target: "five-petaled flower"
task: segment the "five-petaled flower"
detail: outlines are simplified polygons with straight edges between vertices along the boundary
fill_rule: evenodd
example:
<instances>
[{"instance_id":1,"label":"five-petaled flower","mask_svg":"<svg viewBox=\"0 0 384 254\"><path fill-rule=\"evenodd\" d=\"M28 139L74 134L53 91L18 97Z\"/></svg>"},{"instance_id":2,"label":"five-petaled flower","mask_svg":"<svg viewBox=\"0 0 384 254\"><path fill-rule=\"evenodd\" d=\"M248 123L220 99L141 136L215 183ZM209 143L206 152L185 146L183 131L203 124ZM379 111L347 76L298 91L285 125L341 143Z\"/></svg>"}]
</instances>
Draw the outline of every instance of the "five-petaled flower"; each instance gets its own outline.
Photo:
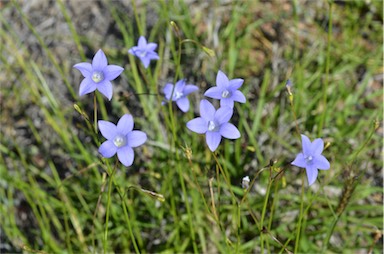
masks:
<instances>
[{"instance_id":1,"label":"five-petaled flower","mask_svg":"<svg viewBox=\"0 0 384 254\"><path fill-rule=\"evenodd\" d=\"M165 97L167 101L172 100L170 101L175 101L177 105L180 109L181 111L186 112L189 110L189 101L187 97L187 95L188 95L193 92L198 91L199 88L196 85L186 84L185 78L177 82L175 86L174 85L169 83L164 87L163 91L165 95ZM173 95L172 97L172 93L173 91Z\"/></svg>"},{"instance_id":2,"label":"five-petaled flower","mask_svg":"<svg viewBox=\"0 0 384 254\"><path fill-rule=\"evenodd\" d=\"M227 76L223 72L219 70L216 79L216 84L217 86L209 88L204 94L205 96L216 99L220 99L220 105L225 106L234 107L234 101L242 103L246 103L246 98L242 92L238 90L242 85L244 81L243 79L235 79L229 80Z\"/></svg>"},{"instance_id":3,"label":"five-petaled flower","mask_svg":"<svg viewBox=\"0 0 384 254\"><path fill-rule=\"evenodd\" d=\"M147 42L144 36L140 36L139 40L138 41L138 46L134 46L130 49L127 51L132 55L137 56L141 61L146 69L148 67L151 60L158 60L159 58L158 54L154 51L157 47L157 43L147 43Z\"/></svg>"},{"instance_id":4,"label":"five-petaled flower","mask_svg":"<svg viewBox=\"0 0 384 254\"><path fill-rule=\"evenodd\" d=\"M228 122L233 114L233 108L226 106L221 107L216 111L214 107L211 103L206 100L201 100L200 105L200 117L190 120L187 124L187 128L194 132L201 134L206 134L206 141L209 148L212 152L216 150L221 141L222 137L230 139L236 139L241 137L240 133L236 127L232 124Z\"/></svg>"},{"instance_id":5,"label":"five-petaled flower","mask_svg":"<svg viewBox=\"0 0 384 254\"><path fill-rule=\"evenodd\" d=\"M115 79L121 74L124 69L122 67L115 65L109 65L106 57L103 51L100 48L92 60L92 64L85 62L79 63L73 66L75 68L79 70L85 78L83 80L80 85L79 94L81 96L92 92L98 90L110 100L111 100L113 92L112 85L110 81Z\"/></svg>"},{"instance_id":6,"label":"five-petaled flower","mask_svg":"<svg viewBox=\"0 0 384 254\"><path fill-rule=\"evenodd\" d=\"M311 142L309 138L305 135L301 135L302 141L302 152L298 154L295 159L291 164L295 166L305 168L307 174L308 184L311 185L315 182L318 174L318 169L323 170L327 170L330 168L330 164L328 160L321 154L324 148L324 143L322 139L318 138Z\"/></svg>"},{"instance_id":7,"label":"five-petaled flower","mask_svg":"<svg viewBox=\"0 0 384 254\"><path fill-rule=\"evenodd\" d=\"M131 115L125 114L120 119L116 125L110 122L101 120L98 121L98 125L101 133L107 140L100 145L99 151L103 157L107 158L111 157L117 153L118 158L121 163L127 167L132 165L134 160L134 152L132 148L138 147L144 143L147 139L147 135L141 131L133 130L134 124L133 119Z\"/></svg>"}]
</instances>

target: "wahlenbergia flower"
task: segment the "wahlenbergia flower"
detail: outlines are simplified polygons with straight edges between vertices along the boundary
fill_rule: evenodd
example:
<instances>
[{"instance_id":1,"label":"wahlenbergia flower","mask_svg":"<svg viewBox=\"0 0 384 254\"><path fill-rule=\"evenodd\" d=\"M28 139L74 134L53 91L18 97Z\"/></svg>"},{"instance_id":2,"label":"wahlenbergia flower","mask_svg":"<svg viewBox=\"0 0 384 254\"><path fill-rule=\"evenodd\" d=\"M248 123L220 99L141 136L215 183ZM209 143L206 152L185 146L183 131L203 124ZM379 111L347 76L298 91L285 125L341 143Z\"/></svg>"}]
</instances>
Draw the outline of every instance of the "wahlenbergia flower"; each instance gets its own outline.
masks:
<instances>
[{"instance_id":1,"label":"wahlenbergia flower","mask_svg":"<svg viewBox=\"0 0 384 254\"><path fill-rule=\"evenodd\" d=\"M75 68L79 70L85 78L83 80L80 85L79 94L81 96L92 92L98 90L110 100L111 100L113 92L112 85L110 81L115 79L121 74L124 69L122 67L115 65L109 65L106 57L103 51L100 48L92 60L92 64L85 62L79 63L73 66Z\"/></svg>"},{"instance_id":2,"label":"wahlenbergia flower","mask_svg":"<svg viewBox=\"0 0 384 254\"><path fill-rule=\"evenodd\" d=\"M147 43L147 42L144 36L140 36L139 40L138 41L138 46L134 46L130 49L128 51L129 54L136 56L140 59L146 69L148 67L151 60L158 60L159 58L158 54L154 51L157 47L157 43Z\"/></svg>"},{"instance_id":3,"label":"wahlenbergia flower","mask_svg":"<svg viewBox=\"0 0 384 254\"><path fill-rule=\"evenodd\" d=\"M127 167L132 165L134 160L134 152L132 148L138 147L144 143L147 139L147 135L141 131L133 130L134 122L132 116L128 114L124 114L120 119L116 125L110 122L101 120L98 121L98 125L101 133L107 140L100 145L99 150L103 157L107 158L111 157L117 153L118 158L121 163Z\"/></svg>"},{"instance_id":4,"label":"wahlenbergia flower","mask_svg":"<svg viewBox=\"0 0 384 254\"><path fill-rule=\"evenodd\" d=\"M307 174L308 184L311 185L314 183L318 175L318 169L323 170L327 170L330 168L330 164L328 160L321 154L324 147L324 143L322 139L318 138L311 142L309 138L305 135L301 135L302 141L302 152L298 154L295 159L291 164L295 166L305 168Z\"/></svg>"},{"instance_id":5,"label":"wahlenbergia flower","mask_svg":"<svg viewBox=\"0 0 384 254\"><path fill-rule=\"evenodd\" d=\"M177 105L180 109L181 111L186 112L189 110L189 101L187 97L187 95L188 95L193 92L198 91L199 88L195 85L187 84L186 83L185 79L183 79L176 82L175 89L174 87L173 89L174 85L169 83L164 87L163 91L165 95L165 97L167 101L172 100L170 101L175 101ZM174 90L173 93L172 99L171 100L172 90Z\"/></svg>"},{"instance_id":6,"label":"wahlenbergia flower","mask_svg":"<svg viewBox=\"0 0 384 254\"><path fill-rule=\"evenodd\" d=\"M211 103L206 100L201 100L200 105L200 117L190 120L187 124L187 128L194 132L201 134L206 134L206 141L209 148L212 152L216 150L221 141L222 137L230 139L236 139L240 137L240 133L236 127L232 124L228 122L233 114L233 108L226 106L221 107L216 111L214 107Z\"/></svg>"},{"instance_id":7,"label":"wahlenbergia flower","mask_svg":"<svg viewBox=\"0 0 384 254\"><path fill-rule=\"evenodd\" d=\"M208 97L220 100L220 105L225 106L234 107L234 101L242 103L246 103L246 98L242 92L238 90L242 85L244 81L243 79L235 79L229 80L227 76L223 72L219 70L216 79L216 87L211 87L203 94Z\"/></svg>"}]
</instances>

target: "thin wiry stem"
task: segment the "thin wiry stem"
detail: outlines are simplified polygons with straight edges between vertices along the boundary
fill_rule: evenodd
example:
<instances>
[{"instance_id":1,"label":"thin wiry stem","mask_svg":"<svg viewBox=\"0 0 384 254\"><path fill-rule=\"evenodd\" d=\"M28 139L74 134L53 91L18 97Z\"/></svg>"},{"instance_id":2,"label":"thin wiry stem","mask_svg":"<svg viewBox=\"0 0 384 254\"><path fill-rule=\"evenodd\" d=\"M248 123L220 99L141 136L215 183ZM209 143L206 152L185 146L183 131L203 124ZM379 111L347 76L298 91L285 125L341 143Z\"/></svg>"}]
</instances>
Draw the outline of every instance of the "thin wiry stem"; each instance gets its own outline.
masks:
<instances>
[{"instance_id":1,"label":"thin wiry stem","mask_svg":"<svg viewBox=\"0 0 384 254\"><path fill-rule=\"evenodd\" d=\"M300 209L299 220L297 226L296 233L296 237L295 244L294 253L298 253L300 240L301 225L302 221L304 214L303 216L304 200L304 174L302 174L302 180L301 197Z\"/></svg>"},{"instance_id":2,"label":"thin wiry stem","mask_svg":"<svg viewBox=\"0 0 384 254\"><path fill-rule=\"evenodd\" d=\"M107 206L106 213L105 231L104 234L104 241L103 243L104 253L107 253L107 247L108 229L109 218L111 199L112 185L114 173L115 173L118 164L118 160L116 158L116 162L113 170L110 175L108 186Z\"/></svg>"},{"instance_id":3,"label":"thin wiry stem","mask_svg":"<svg viewBox=\"0 0 384 254\"><path fill-rule=\"evenodd\" d=\"M94 93L94 101L93 99L94 103L94 128L96 135L98 131L97 128L97 107L96 94L96 90Z\"/></svg>"},{"instance_id":4,"label":"thin wiry stem","mask_svg":"<svg viewBox=\"0 0 384 254\"><path fill-rule=\"evenodd\" d=\"M330 58L331 38L332 36L332 6L333 2L332 0L327 2L329 2L329 9L328 13L329 17L328 24L328 29L327 48L326 57L325 70L326 74L325 79L325 83L323 87L323 104L322 102L323 108L323 114L322 114L320 122L318 131L320 137L322 135L322 131L327 113L327 93L329 82L329 78Z\"/></svg>"}]
</instances>

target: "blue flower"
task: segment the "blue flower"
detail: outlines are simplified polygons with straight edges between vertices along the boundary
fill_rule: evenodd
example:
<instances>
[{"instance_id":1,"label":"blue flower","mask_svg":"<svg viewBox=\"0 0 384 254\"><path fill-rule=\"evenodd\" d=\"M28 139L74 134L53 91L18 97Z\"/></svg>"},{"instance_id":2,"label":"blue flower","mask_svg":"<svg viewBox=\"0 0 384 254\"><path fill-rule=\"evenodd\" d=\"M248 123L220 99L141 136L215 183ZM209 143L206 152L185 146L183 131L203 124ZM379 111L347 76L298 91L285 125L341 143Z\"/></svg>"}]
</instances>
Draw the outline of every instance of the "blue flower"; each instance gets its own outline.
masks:
<instances>
[{"instance_id":1,"label":"blue flower","mask_svg":"<svg viewBox=\"0 0 384 254\"><path fill-rule=\"evenodd\" d=\"M198 87L194 85L186 84L186 83L185 79L181 79L183 80L179 80L175 85L175 89L174 87L173 89L174 85L169 83L164 87L163 91L165 95L165 97L167 101L172 100L170 101L175 101L177 105L180 109L181 111L186 112L189 110L189 101L187 97L190 93L198 91ZM172 91L174 89L172 98L171 99Z\"/></svg>"},{"instance_id":2,"label":"blue flower","mask_svg":"<svg viewBox=\"0 0 384 254\"><path fill-rule=\"evenodd\" d=\"M221 107L216 111L214 107L211 103L206 100L201 100L200 105L200 115L202 116L189 121L187 124L187 128L194 132L201 134L206 134L206 141L209 148L212 152L216 150L220 143L223 136L224 137L230 139L237 139L241 137L240 133L236 127L232 124L228 122L233 114L233 108L226 106Z\"/></svg>"},{"instance_id":3,"label":"blue flower","mask_svg":"<svg viewBox=\"0 0 384 254\"><path fill-rule=\"evenodd\" d=\"M318 138L311 142L309 138L305 135L301 135L302 139L302 152L298 154L295 159L291 164L295 166L305 168L307 174L308 184L311 185L314 183L318 175L318 169L323 170L327 170L330 168L330 164L328 160L321 154L324 147L324 143L322 139Z\"/></svg>"},{"instance_id":4,"label":"blue flower","mask_svg":"<svg viewBox=\"0 0 384 254\"><path fill-rule=\"evenodd\" d=\"M208 97L220 100L220 106L228 106L232 108L234 107L234 101L242 103L246 103L246 98L242 92L238 90L242 85L244 81L243 79L235 79L229 80L227 76L223 72L219 70L216 79L216 87L211 87L203 94Z\"/></svg>"},{"instance_id":5,"label":"blue flower","mask_svg":"<svg viewBox=\"0 0 384 254\"><path fill-rule=\"evenodd\" d=\"M118 158L121 163L127 167L132 165L134 160L134 152L132 148L137 147L145 143L147 139L147 135L141 131L133 130L134 124L133 119L131 115L125 114L120 119L116 125L110 122L101 120L98 121L98 125L101 133L107 140L101 144L99 148L99 152L103 157L108 158L112 157L117 153Z\"/></svg>"},{"instance_id":6,"label":"blue flower","mask_svg":"<svg viewBox=\"0 0 384 254\"><path fill-rule=\"evenodd\" d=\"M115 65L109 65L106 57L103 51L100 48L93 58L92 64L85 62L79 63L73 66L75 68L79 70L85 78L83 80L80 85L79 94L81 96L92 92L97 89L105 96L110 100L111 100L113 92L112 85L110 81L115 79L121 74L124 69L122 67Z\"/></svg>"},{"instance_id":7,"label":"blue flower","mask_svg":"<svg viewBox=\"0 0 384 254\"><path fill-rule=\"evenodd\" d=\"M158 60L159 58L158 54L154 51L157 47L157 43L147 43L145 37L141 36L138 41L138 46L134 46L130 49L128 51L129 54L136 56L140 59L146 69L148 67L151 60Z\"/></svg>"}]
</instances>

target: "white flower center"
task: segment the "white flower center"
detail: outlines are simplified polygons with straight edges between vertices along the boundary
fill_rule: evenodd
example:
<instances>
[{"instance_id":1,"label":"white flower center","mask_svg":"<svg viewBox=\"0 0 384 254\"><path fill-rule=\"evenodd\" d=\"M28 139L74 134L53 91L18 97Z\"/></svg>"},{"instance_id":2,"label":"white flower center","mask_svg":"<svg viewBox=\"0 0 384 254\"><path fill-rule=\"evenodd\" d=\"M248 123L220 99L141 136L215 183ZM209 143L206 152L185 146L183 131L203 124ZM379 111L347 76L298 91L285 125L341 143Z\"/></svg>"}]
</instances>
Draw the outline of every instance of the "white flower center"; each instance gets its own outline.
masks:
<instances>
[{"instance_id":1,"label":"white flower center","mask_svg":"<svg viewBox=\"0 0 384 254\"><path fill-rule=\"evenodd\" d=\"M139 54L139 57L145 57L147 55L147 51L146 50L142 50Z\"/></svg>"},{"instance_id":2,"label":"white flower center","mask_svg":"<svg viewBox=\"0 0 384 254\"><path fill-rule=\"evenodd\" d=\"M214 121L209 121L208 124L208 130L211 131L217 131L219 127L219 125L218 127Z\"/></svg>"},{"instance_id":3,"label":"white flower center","mask_svg":"<svg viewBox=\"0 0 384 254\"><path fill-rule=\"evenodd\" d=\"M313 158L310 154L309 156L305 156L305 161L309 164L311 164L313 160Z\"/></svg>"},{"instance_id":4,"label":"white flower center","mask_svg":"<svg viewBox=\"0 0 384 254\"><path fill-rule=\"evenodd\" d=\"M118 136L117 134L113 140L114 145L115 143L115 146L119 148L126 145L127 141L125 136L118 134Z\"/></svg>"},{"instance_id":5,"label":"white flower center","mask_svg":"<svg viewBox=\"0 0 384 254\"><path fill-rule=\"evenodd\" d=\"M95 83L99 83L100 82L104 79L104 75L103 72L98 71L94 71L92 75L92 79Z\"/></svg>"},{"instance_id":6,"label":"white flower center","mask_svg":"<svg viewBox=\"0 0 384 254\"><path fill-rule=\"evenodd\" d=\"M176 100L180 99L183 95L183 93L182 92L178 92L174 91L173 99Z\"/></svg>"},{"instance_id":7,"label":"white flower center","mask_svg":"<svg viewBox=\"0 0 384 254\"><path fill-rule=\"evenodd\" d=\"M228 98L230 96L230 92L228 90L224 90L222 93L222 98Z\"/></svg>"}]
</instances>

